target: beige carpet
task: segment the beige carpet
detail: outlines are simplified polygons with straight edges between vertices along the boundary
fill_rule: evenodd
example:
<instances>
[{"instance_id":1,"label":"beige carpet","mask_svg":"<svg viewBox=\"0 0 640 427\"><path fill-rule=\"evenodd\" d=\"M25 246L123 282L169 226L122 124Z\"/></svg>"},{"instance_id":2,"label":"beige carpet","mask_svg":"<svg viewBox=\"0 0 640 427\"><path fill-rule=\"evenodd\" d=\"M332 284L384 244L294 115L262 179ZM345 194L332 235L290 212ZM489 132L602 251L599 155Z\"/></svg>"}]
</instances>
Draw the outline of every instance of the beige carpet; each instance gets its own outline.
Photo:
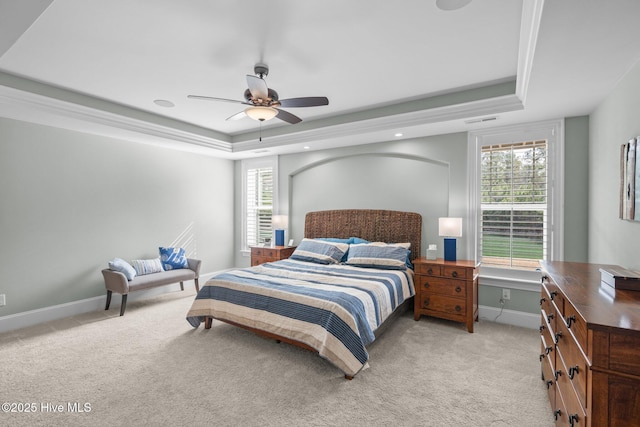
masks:
<instances>
[{"instance_id":1,"label":"beige carpet","mask_svg":"<svg viewBox=\"0 0 640 427\"><path fill-rule=\"evenodd\" d=\"M227 426L340 426L552 426L553 420L538 362L539 334L535 331L483 321L476 324L476 333L469 335L461 324L425 318L415 323L410 312L401 317L370 348L370 368L360 373L353 381L346 381L338 370L319 356L285 344L278 344L217 321L211 330L193 329L184 319L195 294L191 291L170 293L140 302L131 302L124 317L119 317L118 296L111 310L95 312L0 335L0 402L16 403L11 409L35 411L30 413L0 413L0 425L23 426L113 426L204 425Z\"/></svg>"}]
</instances>

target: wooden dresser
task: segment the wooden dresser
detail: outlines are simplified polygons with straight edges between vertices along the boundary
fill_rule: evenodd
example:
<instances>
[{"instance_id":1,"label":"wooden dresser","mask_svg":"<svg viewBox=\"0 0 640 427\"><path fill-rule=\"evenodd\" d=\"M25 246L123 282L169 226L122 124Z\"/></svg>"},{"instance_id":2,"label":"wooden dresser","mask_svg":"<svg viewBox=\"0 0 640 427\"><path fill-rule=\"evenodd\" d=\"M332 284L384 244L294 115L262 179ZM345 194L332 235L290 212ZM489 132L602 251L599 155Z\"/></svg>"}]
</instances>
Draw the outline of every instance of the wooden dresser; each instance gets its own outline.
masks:
<instances>
[{"instance_id":1,"label":"wooden dresser","mask_svg":"<svg viewBox=\"0 0 640 427\"><path fill-rule=\"evenodd\" d=\"M564 426L621 427L640 427L640 291L629 291L615 290L600 281L600 268L618 266L565 262L541 262L543 272L541 296L541 359L542 378L547 387L552 410L556 418L556 425Z\"/></svg>"},{"instance_id":2,"label":"wooden dresser","mask_svg":"<svg viewBox=\"0 0 640 427\"><path fill-rule=\"evenodd\" d=\"M474 323L478 318L478 275L479 263L465 260L451 261L444 261L443 259L431 260L422 257L414 260L416 295L414 301L414 319L419 321L421 314L465 323L469 332L473 332Z\"/></svg>"},{"instance_id":3,"label":"wooden dresser","mask_svg":"<svg viewBox=\"0 0 640 427\"><path fill-rule=\"evenodd\" d=\"M251 247L251 266L255 266L263 263L276 261L284 259L289 258L294 251L296 247L294 246L276 246L274 247Z\"/></svg>"}]
</instances>

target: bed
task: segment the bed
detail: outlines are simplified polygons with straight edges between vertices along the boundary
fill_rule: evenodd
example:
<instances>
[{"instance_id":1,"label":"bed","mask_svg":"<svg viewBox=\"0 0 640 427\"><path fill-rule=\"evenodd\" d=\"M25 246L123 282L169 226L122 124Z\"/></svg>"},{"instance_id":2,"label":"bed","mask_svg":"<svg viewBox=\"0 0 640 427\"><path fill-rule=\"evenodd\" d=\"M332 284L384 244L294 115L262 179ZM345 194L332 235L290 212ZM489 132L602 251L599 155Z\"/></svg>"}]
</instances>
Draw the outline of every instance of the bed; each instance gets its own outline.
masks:
<instances>
[{"instance_id":1,"label":"bed","mask_svg":"<svg viewBox=\"0 0 640 427\"><path fill-rule=\"evenodd\" d=\"M406 309L415 293L412 269L405 267L420 254L422 219L418 213L383 210L364 210L353 209L310 212L305 216L304 238L289 259L223 272L209 279L198 293L187 315L187 320L194 328L203 323L208 330L215 319L247 329L263 336L298 346L317 353L341 370L347 379L351 379L368 365L369 356L366 347L377 338L400 313Z\"/></svg>"}]
</instances>

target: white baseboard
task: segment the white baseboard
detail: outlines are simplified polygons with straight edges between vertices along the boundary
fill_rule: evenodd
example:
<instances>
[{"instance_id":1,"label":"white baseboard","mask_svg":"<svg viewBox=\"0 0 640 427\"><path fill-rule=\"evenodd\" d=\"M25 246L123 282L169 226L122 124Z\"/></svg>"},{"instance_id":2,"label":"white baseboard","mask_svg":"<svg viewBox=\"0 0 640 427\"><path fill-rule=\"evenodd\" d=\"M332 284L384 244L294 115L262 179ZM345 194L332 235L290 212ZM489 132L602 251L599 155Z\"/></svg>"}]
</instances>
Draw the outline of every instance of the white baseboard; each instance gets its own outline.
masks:
<instances>
[{"instance_id":1,"label":"white baseboard","mask_svg":"<svg viewBox=\"0 0 640 427\"><path fill-rule=\"evenodd\" d=\"M537 314L506 309L496 308L498 307L485 306L479 305L479 318L485 320L522 327L532 329L539 329L540 323L540 315L538 312Z\"/></svg>"},{"instance_id":2,"label":"white baseboard","mask_svg":"<svg viewBox=\"0 0 640 427\"><path fill-rule=\"evenodd\" d=\"M106 302L106 290L104 295L33 310L0 317L0 333L6 332L47 322L58 319L94 311L99 310L104 310ZM150 298L170 292L180 291L180 287L179 283L133 292L128 295L127 303ZM119 313L121 298L120 294L114 293L109 310L115 310ZM184 282L185 290L195 286L192 280ZM202 275L200 281L201 286L206 281ZM206 274L207 278L214 273Z\"/></svg>"}]
</instances>

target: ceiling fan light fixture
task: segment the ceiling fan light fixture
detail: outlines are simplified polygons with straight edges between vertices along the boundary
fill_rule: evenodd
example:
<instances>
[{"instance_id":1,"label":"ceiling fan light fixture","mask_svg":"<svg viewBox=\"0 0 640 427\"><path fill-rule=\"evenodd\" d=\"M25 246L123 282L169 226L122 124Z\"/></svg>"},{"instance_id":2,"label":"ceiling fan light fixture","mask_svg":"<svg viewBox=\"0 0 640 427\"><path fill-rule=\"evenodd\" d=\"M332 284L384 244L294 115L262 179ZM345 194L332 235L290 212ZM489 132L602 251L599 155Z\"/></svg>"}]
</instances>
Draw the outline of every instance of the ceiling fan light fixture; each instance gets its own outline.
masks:
<instances>
[{"instance_id":1,"label":"ceiling fan light fixture","mask_svg":"<svg viewBox=\"0 0 640 427\"><path fill-rule=\"evenodd\" d=\"M246 115L253 119L257 121L266 121L271 119L275 117L279 112L275 108L263 106L252 106L245 109Z\"/></svg>"}]
</instances>

